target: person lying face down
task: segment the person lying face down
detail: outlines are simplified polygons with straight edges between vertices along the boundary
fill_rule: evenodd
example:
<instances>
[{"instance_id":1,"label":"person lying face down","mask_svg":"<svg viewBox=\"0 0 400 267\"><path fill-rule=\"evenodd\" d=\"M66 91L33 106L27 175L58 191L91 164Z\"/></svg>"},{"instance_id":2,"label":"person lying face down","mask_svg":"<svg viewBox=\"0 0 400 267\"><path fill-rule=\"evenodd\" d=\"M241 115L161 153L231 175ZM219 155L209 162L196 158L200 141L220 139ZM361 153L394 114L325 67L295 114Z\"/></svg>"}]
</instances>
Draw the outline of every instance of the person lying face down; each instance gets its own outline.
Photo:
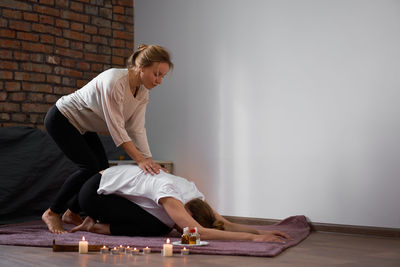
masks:
<instances>
[{"instance_id":1,"label":"person lying face down","mask_svg":"<svg viewBox=\"0 0 400 267\"><path fill-rule=\"evenodd\" d=\"M84 185L79 194L79 203L82 209L87 215L83 223L73 228L70 232L85 231L110 235L141 236L158 236L167 234L174 228L181 232L184 227L197 227L202 240L218 239L237 240L248 240L266 242L278 242L283 243L285 239L290 239L288 234L278 231L266 231L254 229L244 225L230 222L215 211L205 200L204 196L193 183L184 178L161 171L158 175L145 174L137 165L119 165L107 169L91 177Z\"/></svg>"}]
</instances>

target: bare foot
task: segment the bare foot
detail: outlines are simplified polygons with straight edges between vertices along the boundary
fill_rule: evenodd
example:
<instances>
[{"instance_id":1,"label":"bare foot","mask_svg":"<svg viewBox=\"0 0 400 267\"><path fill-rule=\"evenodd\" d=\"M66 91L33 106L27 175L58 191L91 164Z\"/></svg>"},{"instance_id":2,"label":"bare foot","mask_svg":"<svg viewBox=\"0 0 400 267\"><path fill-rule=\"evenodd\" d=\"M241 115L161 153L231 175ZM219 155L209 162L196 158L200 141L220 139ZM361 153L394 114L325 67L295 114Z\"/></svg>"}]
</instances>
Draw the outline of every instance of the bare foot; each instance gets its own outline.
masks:
<instances>
[{"instance_id":1,"label":"bare foot","mask_svg":"<svg viewBox=\"0 0 400 267\"><path fill-rule=\"evenodd\" d=\"M66 233L66 230L62 227L62 223L58 213L55 213L49 209L48 209L43 213L42 218L43 222L47 225L48 229L53 233L57 234L61 234Z\"/></svg>"},{"instance_id":2,"label":"bare foot","mask_svg":"<svg viewBox=\"0 0 400 267\"><path fill-rule=\"evenodd\" d=\"M70 210L69 209L63 214L62 219L62 220L64 223L76 225L77 226L83 223L83 221L79 214L74 213Z\"/></svg>"},{"instance_id":3,"label":"bare foot","mask_svg":"<svg viewBox=\"0 0 400 267\"><path fill-rule=\"evenodd\" d=\"M87 216L83 222L79 225L70 230L71 233L78 231L85 231L90 232L96 223L93 219L88 216Z\"/></svg>"}]
</instances>

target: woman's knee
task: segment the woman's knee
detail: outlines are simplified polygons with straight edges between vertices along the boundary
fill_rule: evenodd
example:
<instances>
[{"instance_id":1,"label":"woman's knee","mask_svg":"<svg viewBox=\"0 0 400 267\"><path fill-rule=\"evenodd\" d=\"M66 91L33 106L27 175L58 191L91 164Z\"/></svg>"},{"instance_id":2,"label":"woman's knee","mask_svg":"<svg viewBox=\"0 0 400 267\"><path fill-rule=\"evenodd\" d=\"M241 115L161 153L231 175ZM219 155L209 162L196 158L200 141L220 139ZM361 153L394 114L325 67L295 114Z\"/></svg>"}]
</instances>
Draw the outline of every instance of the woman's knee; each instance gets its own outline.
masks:
<instances>
[{"instance_id":1,"label":"woman's knee","mask_svg":"<svg viewBox=\"0 0 400 267\"><path fill-rule=\"evenodd\" d=\"M82 187L79 192L79 204L82 210L90 216L97 207L98 207L97 203L98 193L97 195L97 190L99 186L101 178L101 174L97 173L87 180Z\"/></svg>"}]
</instances>

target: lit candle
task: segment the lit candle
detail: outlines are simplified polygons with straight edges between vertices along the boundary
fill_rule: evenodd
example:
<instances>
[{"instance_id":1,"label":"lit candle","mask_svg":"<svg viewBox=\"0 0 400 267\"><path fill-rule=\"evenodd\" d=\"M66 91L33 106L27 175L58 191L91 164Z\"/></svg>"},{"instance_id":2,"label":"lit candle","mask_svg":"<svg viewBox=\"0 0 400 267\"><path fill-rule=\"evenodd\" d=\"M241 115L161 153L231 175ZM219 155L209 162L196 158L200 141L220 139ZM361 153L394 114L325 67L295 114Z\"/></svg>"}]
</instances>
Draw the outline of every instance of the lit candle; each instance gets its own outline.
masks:
<instances>
[{"instance_id":1,"label":"lit candle","mask_svg":"<svg viewBox=\"0 0 400 267\"><path fill-rule=\"evenodd\" d=\"M132 248L129 247L131 246L127 246L125 249L125 253L127 254L131 254Z\"/></svg>"},{"instance_id":2,"label":"lit candle","mask_svg":"<svg viewBox=\"0 0 400 267\"><path fill-rule=\"evenodd\" d=\"M166 244L163 245L163 251L162 255L165 256L173 256L173 246L174 245L170 244L170 239L167 239Z\"/></svg>"},{"instance_id":3,"label":"lit candle","mask_svg":"<svg viewBox=\"0 0 400 267\"><path fill-rule=\"evenodd\" d=\"M131 251L131 254L134 255L139 255L139 250L137 248L133 248Z\"/></svg>"},{"instance_id":4,"label":"lit candle","mask_svg":"<svg viewBox=\"0 0 400 267\"><path fill-rule=\"evenodd\" d=\"M126 251L124 246L120 245L119 248L119 252L123 254L126 252L124 251Z\"/></svg>"},{"instance_id":5,"label":"lit candle","mask_svg":"<svg viewBox=\"0 0 400 267\"><path fill-rule=\"evenodd\" d=\"M144 254L148 254L151 253L151 248L147 247L145 248L143 248L143 250Z\"/></svg>"},{"instance_id":6,"label":"lit candle","mask_svg":"<svg viewBox=\"0 0 400 267\"><path fill-rule=\"evenodd\" d=\"M115 255L119 254L119 248L118 250L115 246L112 250L111 248L111 254Z\"/></svg>"},{"instance_id":7,"label":"lit candle","mask_svg":"<svg viewBox=\"0 0 400 267\"><path fill-rule=\"evenodd\" d=\"M185 246L182 250L181 248L181 255L189 255L189 249L185 249L187 248Z\"/></svg>"},{"instance_id":8,"label":"lit candle","mask_svg":"<svg viewBox=\"0 0 400 267\"><path fill-rule=\"evenodd\" d=\"M104 246L100 249L100 253L103 254L108 254L109 252L109 251L108 247Z\"/></svg>"},{"instance_id":9,"label":"lit candle","mask_svg":"<svg viewBox=\"0 0 400 267\"><path fill-rule=\"evenodd\" d=\"M88 243L89 242L85 241L84 235L82 238L82 241L79 242L79 253L83 254L84 253L88 253Z\"/></svg>"}]
</instances>

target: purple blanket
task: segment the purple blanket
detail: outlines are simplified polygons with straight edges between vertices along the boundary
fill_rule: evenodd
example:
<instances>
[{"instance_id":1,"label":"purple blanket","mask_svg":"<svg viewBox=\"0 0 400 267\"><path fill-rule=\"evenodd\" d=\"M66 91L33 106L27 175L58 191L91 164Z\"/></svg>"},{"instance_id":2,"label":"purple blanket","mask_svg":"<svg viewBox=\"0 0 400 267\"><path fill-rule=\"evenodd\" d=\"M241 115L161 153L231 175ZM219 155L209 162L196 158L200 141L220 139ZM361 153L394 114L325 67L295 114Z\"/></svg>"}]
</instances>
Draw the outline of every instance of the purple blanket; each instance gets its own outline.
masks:
<instances>
[{"instance_id":1,"label":"purple blanket","mask_svg":"<svg viewBox=\"0 0 400 267\"><path fill-rule=\"evenodd\" d=\"M57 235L50 233L44 223L40 221L25 222L27 223L6 225L0 226L0 245L7 245L28 246L43 247L51 247L55 238L57 244L78 244L84 235L89 244L97 245L104 245L112 247L121 245L135 247L141 249L147 246L151 248L153 252L160 252L162 247L167 237L140 237L110 236L85 232L80 232ZM306 238L309 234L310 228L304 216L293 216L273 225L257 226L253 225L250 227L266 230L279 230L287 233L294 239L286 241L284 244L278 243L266 242L234 241L221 241L211 240L207 246L190 247L191 254L233 255L248 256L275 256L287 248L296 245ZM178 232L174 231L168 235L172 242L180 240ZM180 252L181 247L174 245L174 253Z\"/></svg>"}]
</instances>

